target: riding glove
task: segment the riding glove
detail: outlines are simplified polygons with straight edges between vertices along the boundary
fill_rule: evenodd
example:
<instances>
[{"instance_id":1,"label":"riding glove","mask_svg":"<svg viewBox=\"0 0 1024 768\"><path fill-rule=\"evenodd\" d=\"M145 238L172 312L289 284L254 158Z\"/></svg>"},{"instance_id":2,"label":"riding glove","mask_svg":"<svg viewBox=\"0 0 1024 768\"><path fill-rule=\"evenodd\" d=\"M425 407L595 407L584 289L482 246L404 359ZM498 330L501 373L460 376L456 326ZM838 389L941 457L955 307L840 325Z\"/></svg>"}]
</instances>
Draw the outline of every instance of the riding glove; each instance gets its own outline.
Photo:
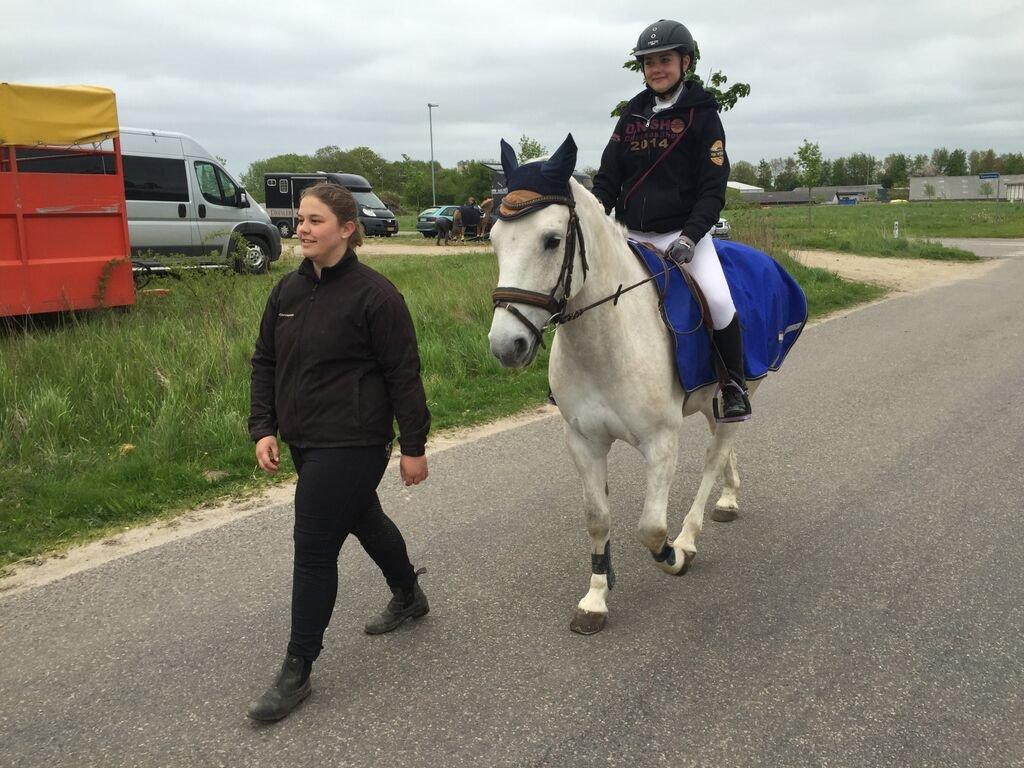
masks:
<instances>
[{"instance_id":1,"label":"riding glove","mask_svg":"<svg viewBox=\"0 0 1024 768\"><path fill-rule=\"evenodd\" d=\"M667 257L679 265L687 264L693 259L695 251L695 244L689 237L682 235L676 241L671 244L666 253Z\"/></svg>"}]
</instances>

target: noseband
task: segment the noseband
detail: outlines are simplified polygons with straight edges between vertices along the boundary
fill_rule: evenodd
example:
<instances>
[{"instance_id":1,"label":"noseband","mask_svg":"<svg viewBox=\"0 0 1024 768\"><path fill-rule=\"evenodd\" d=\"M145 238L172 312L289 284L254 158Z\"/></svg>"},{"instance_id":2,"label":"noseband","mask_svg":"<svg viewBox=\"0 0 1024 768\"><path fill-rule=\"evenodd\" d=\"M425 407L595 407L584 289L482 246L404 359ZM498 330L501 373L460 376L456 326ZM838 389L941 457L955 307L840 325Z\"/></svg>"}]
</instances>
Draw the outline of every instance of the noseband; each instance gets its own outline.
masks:
<instances>
[{"instance_id":1,"label":"noseband","mask_svg":"<svg viewBox=\"0 0 1024 768\"><path fill-rule=\"evenodd\" d=\"M501 202L501 216L502 220L514 220L525 217L551 204L565 205L569 211L563 260L558 279L548 294L512 287L498 287L491 293L494 309L502 308L508 311L529 329L540 345L544 346L543 333L549 326L559 323L571 292L576 244L578 238L584 281L588 270L585 244L581 227L575 208L575 201L570 192L567 196L545 195L521 202ZM536 327L514 304L522 304L547 310L552 314L543 327Z\"/></svg>"}]
</instances>

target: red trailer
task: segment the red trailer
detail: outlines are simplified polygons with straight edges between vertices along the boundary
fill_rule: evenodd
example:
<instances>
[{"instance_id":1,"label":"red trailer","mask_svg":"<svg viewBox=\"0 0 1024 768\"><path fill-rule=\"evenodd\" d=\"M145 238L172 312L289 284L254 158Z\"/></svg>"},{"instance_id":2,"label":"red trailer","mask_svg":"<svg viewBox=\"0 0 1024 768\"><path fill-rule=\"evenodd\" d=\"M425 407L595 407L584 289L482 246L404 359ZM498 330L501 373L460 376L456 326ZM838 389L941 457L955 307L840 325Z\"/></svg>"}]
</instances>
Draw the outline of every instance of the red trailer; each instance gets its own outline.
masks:
<instances>
[{"instance_id":1,"label":"red trailer","mask_svg":"<svg viewBox=\"0 0 1024 768\"><path fill-rule=\"evenodd\" d=\"M92 87L43 87L0 83L0 317L134 304L135 300L115 96L110 90Z\"/></svg>"}]
</instances>

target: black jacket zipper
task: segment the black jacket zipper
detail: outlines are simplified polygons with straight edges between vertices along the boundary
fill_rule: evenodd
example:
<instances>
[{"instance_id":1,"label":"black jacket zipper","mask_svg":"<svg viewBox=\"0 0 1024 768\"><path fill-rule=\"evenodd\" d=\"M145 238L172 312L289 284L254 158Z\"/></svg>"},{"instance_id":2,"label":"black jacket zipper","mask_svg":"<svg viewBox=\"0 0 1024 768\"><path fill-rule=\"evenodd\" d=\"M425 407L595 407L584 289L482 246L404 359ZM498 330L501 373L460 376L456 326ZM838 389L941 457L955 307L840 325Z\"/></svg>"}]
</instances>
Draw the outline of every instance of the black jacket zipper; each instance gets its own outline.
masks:
<instances>
[{"instance_id":1,"label":"black jacket zipper","mask_svg":"<svg viewBox=\"0 0 1024 768\"><path fill-rule=\"evenodd\" d=\"M312 305L315 300L316 291L319 285L319 281L315 281L309 296L307 308L303 313L300 325L296 347L296 356L299 363L300 371L303 359L302 348L307 317L312 313ZM293 411L295 414L295 421L299 424L304 424L299 412L298 387L294 387L292 392L293 402Z\"/></svg>"}]
</instances>

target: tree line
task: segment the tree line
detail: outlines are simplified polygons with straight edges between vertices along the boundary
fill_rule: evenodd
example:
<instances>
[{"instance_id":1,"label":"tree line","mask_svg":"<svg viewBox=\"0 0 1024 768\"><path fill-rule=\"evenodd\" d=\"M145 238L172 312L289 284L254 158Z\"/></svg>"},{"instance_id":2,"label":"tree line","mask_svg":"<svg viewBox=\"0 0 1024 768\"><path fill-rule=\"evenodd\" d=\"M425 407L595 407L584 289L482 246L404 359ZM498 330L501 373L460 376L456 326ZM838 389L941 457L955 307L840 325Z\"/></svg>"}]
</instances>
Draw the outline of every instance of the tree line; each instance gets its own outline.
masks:
<instances>
[{"instance_id":1,"label":"tree line","mask_svg":"<svg viewBox=\"0 0 1024 768\"><path fill-rule=\"evenodd\" d=\"M352 173L365 177L374 188L375 193L396 213L415 213L432 204L431 170L429 161L414 160L404 153L400 161L388 161L366 146L345 150L332 145L318 149L312 155L288 153L254 161L241 176L241 181L246 190L261 203L265 202L264 172L305 173L319 171ZM462 203L471 195L481 200L490 195L492 176L490 169L476 161L462 163L456 168L445 168L435 161L434 172L438 204Z\"/></svg>"},{"instance_id":2,"label":"tree line","mask_svg":"<svg viewBox=\"0 0 1024 768\"><path fill-rule=\"evenodd\" d=\"M319 149L311 155L288 153L254 161L241 176L241 181L247 192L261 203L265 203L264 172L305 173L320 171L351 173L365 177L374 188L375 193L394 213L416 213L432 204L433 196L430 162L413 159L404 153L400 161L388 161L369 148L362 146L347 150L331 145ZM435 161L434 166L437 204L463 203L471 196L480 201L491 195L493 172L480 161L462 161L454 168L445 168ZM544 155L548 149L534 139L524 135L519 139L519 159L523 161Z\"/></svg>"},{"instance_id":3,"label":"tree line","mask_svg":"<svg viewBox=\"0 0 1024 768\"><path fill-rule=\"evenodd\" d=\"M909 178L920 176L961 176L992 172L1003 174L1024 174L1024 153L997 154L993 149L966 151L962 149L935 148L930 155L894 153L880 159L868 153L857 153L832 159L822 159L818 144L806 141L789 157L763 159L756 165L746 161L737 161L732 166L730 180L758 186L771 191L790 191L800 187L813 186L836 186L878 184L888 189L909 187Z\"/></svg>"}]
</instances>

